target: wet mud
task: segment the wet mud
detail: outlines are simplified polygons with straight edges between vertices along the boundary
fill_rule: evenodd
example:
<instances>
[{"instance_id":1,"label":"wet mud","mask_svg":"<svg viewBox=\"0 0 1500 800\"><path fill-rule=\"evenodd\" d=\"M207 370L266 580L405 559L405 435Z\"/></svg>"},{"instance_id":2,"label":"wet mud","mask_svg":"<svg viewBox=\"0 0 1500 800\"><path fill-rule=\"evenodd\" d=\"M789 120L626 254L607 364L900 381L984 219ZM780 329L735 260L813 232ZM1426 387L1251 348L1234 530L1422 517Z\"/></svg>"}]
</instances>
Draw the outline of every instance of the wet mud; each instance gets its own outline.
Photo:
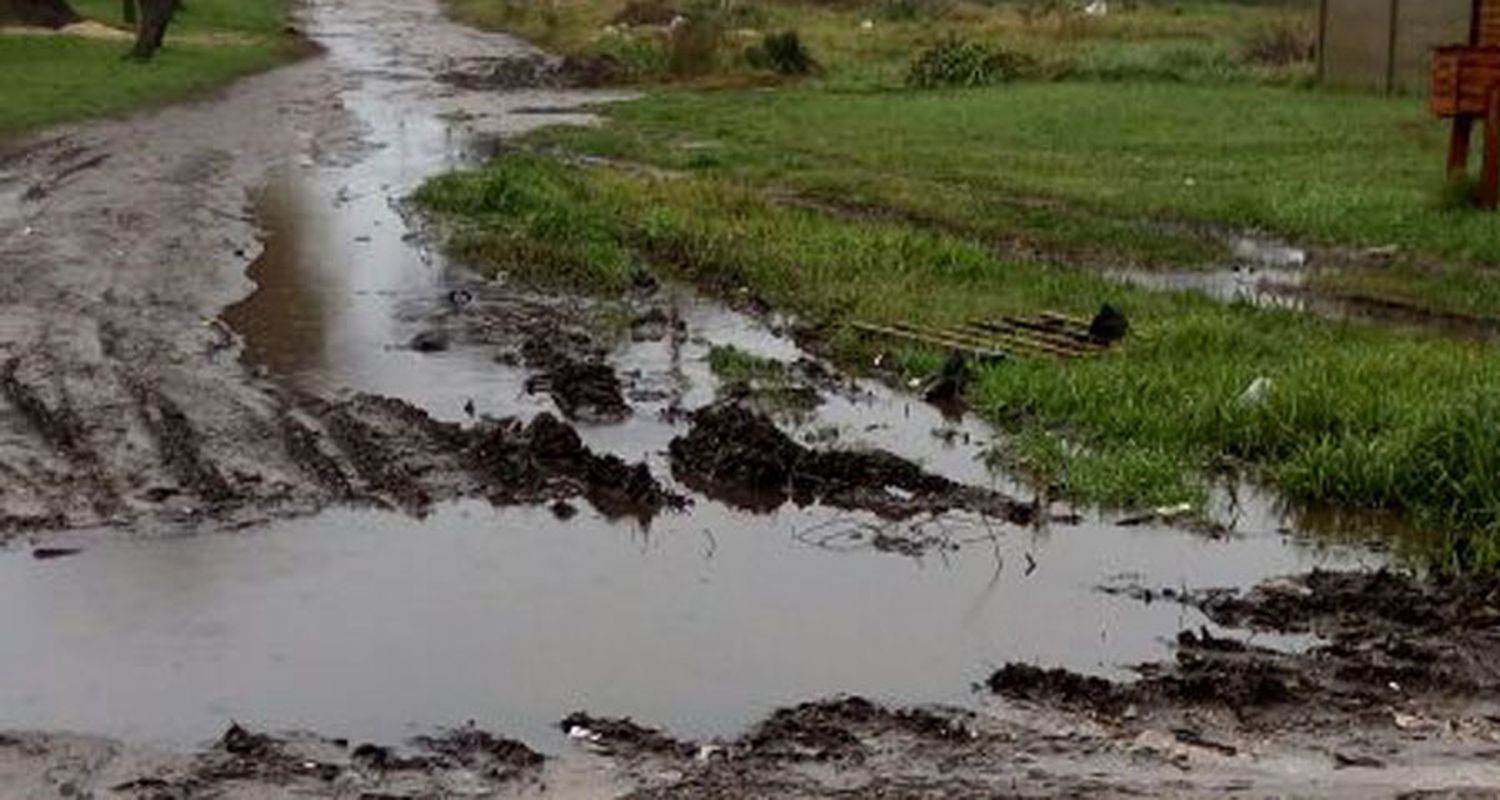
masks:
<instances>
[{"instance_id":1,"label":"wet mud","mask_svg":"<svg viewBox=\"0 0 1500 800\"><path fill-rule=\"evenodd\" d=\"M907 797L1299 793L1357 796L1484 785L1477 759L1497 738L1484 707L1493 691L1488 588L1439 587L1381 573L1328 572L1386 559L1284 533L1271 513L1211 542L1154 519L1129 529L1033 499L985 465L995 431L877 385L855 384L808 358L770 307L743 296L746 317L679 286L647 285L615 304L528 290L447 265L400 202L425 176L493 154L506 134L554 121L577 122L599 95L555 90L611 83L615 65L551 59L512 40L454 27L428 2L313 2L301 22L328 55L243 83L202 104L62 131L0 159L0 533L27 546L0 555L0 613L12 645L0 654L0 726L98 731L102 737L17 732L0 738L0 794L53 798L565 796L704 797ZM738 346L779 370L770 380L715 381L708 363L718 346ZM1242 593L1159 588L1247 585L1297 571L1306 577ZM1123 570L1139 584L1113 595L1092 588ZM485 722L424 735L446 719Z\"/></svg>"},{"instance_id":2,"label":"wet mud","mask_svg":"<svg viewBox=\"0 0 1500 800\"><path fill-rule=\"evenodd\" d=\"M160 752L103 740L63 735L18 734L0 739L0 770L10 788L27 787L27 797L96 797L126 800L185 800L208 797L252 800L296 796L394 799L451 796L515 796L536 790L543 782L545 757L522 744L470 726L417 737L397 748L303 734L273 735L232 724L212 746L192 754Z\"/></svg>"},{"instance_id":3,"label":"wet mud","mask_svg":"<svg viewBox=\"0 0 1500 800\"><path fill-rule=\"evenodd\" d=\"M614 57L604 54L562 57L539 54L527 54L493 58L489 57L471 58L455 63L436 76L439 81L470 91L512 91L524 89L597 88L624 83L628 76L627 67Z\"/></svg>"},{"instance_id":4,"label":"wet mud","mask_svg":"<svg viewBox=\"0 0 1500 800\"><path fill-rule=\"evenodd\" d=\"M803 506L818 502L841 509L869 511L888 519L908 519L916 515L965 510L1014 524L1028 524L1036 518L1036 508L991 490L965 486L926 471L906 459L885 451L821 450L802 446L778 428L770 418L732 400L720 402L692 413L689 433L672 440L670 447L673 470L681 481L707 494L754 509L769 510L789 501Z\"/></svg>"}]
</instances>

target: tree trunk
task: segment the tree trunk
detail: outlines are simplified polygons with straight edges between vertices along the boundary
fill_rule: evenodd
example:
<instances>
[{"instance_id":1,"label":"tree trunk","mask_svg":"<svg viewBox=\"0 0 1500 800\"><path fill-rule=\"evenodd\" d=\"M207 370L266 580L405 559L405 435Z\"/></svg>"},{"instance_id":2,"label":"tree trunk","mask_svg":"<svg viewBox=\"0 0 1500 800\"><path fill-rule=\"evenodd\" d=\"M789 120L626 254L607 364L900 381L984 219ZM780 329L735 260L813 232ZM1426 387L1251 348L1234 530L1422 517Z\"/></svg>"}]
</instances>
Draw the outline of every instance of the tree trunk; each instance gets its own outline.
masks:
<instances>
[{"instance_id":1,"label":"tree trunk","mask_svg":"<svg viewBox=\"0 0 1500 800\"><path fill-rule=\"evenodd\" d=\"M80 17L68 4L67 0L0 0L0 24L7 23L58 28L80 21Z\"/></svg>"},{"instance_id":2,"label":"tree trunk","mask_svg":"<svg viewBox=\"0 0 1500 800\"><path fill-rule=\"evenodd\" d=\"M161 46L169 24L178 6L178 0L138 0L137 4L138 18L136 43L127 57L139 61L149 61Z\"/></svg>"}]
</instances>

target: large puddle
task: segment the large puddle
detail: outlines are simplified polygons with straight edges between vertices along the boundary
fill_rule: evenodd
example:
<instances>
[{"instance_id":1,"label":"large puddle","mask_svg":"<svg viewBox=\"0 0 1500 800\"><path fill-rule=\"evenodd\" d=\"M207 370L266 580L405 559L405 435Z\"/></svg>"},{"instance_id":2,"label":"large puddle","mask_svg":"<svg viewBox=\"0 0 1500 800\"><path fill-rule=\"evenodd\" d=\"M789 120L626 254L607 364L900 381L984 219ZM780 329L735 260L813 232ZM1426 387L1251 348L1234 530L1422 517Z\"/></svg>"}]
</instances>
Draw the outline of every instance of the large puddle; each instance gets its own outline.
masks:
<instances>
[{"instance_id":1,"label":"large puddle","mask_svg":"<svg viewBox=\"0 0 1500 800\"><path fill-rule=\"evenodd\" d=\"M422 520L376 511L344 510L244 531L158 539L84 535L81 555L43 562L19 551L0 556L0 702L6 726L81 729L182 745L213 737L228 720L389 741L470 719L553 750L561 746L553 724L573 710L634 717L688 735L731 735L777 705L843 692L865 693L899 702L969 701L971 684L1005 661L1022 660L1120 676L1133 664L1166 657L1176 631L1205 624L1198 612L1099 592L1099 585L1240 586L1313 567L1375 563L1380 557L1286 533L1287 520L1264 504L1252 504L1229 537L1216 538L1163 526L1122 527L1095 520L1031 530L959 516L908 523L946 544L916 558L871 547L872 519L814 507L755 516L699 497L690 512L660 517L647 529L588 511L562 522L545 509L497 510L478 502L447 504ZM246 358L285 380L321 392L367 391L407 399L448 420L479 414L530 416L552 402L525 392L526 370L496 363L494 348L460 345L447 352L421 355L404 346L456 280L496 303L508 290L463 277L419 245L395 204L424 178L467 160L490 134L558 120L513 111L591 99L548 93L464 95L430 81L435 65L470 48L493 55L515 45L449 26L427 2L370 1L358 4L316 4L311 28L360 81L344 102L364 122L371 147L350 165L304 159L287 164L259 202L269 239L251 273L260 290L224 315L246 341ZM657 300L686 322L686 336L619 345L610 360L638 387L671 387L637 403L630 421L580 431L594 448L649 462L665 478L662 450L683 429L660 414L671 403L694 409L716 394L705 356L718 343L788 360L801 354L772 328L685 291L668 289ZM845 446L874 445L901 453L955 479L1021 491L989 473L982 458L994 434L977 420L946 420L937 410L876 385L832 397L795 431ZM389 16L419 17L420 36L376 37Z\"/></svg>"}]
</instances>

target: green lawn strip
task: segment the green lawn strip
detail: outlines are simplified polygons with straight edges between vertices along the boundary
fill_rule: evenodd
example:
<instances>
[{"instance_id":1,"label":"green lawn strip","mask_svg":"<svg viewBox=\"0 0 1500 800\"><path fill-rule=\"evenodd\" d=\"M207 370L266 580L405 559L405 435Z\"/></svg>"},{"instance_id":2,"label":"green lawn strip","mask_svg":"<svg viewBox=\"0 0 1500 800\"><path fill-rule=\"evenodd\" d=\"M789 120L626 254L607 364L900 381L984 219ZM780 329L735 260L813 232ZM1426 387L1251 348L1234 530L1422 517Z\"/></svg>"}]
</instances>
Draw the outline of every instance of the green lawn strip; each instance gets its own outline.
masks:
<instances>
[{"instance_id":1,"label":"green lawn strip","mask_svg":"<svg viewBox=\"0 0 1500 800\"><path fill-rule=\"evenodd\" d=\"M166 45L149 64L123 61L130 42L63 36L0 36L0 73L7 77L0 85L0 139L9 138L48 125L90 117L113 115L197 95L252 73L267 69L295 58L301 48L284 30L288 5L284 0L197 0L190 3L169 32ZM119 4L90 0L77 4L79 12L118 25ZM226 34L224 43L178 42L173 37L217 34Z\"/></svg>"},{"instance_id":2,"label":"green lawn strip","mask_svg":"<svg viewBox=\"0 0 1500 800\"><path fill-rule=\"evenodd\" d=\"M743 51L767 32L796 31L822 67L821 78L836 86L900 86L916 53L950 34L1022 55L1030 64L1028 73L1045 78L1304 81L1312 75L1311 61L1300 60L1285 66L1263 65L1244 56L1249 43L1269 30L1286 29L1311 42L1316 10L1306 3L1149 2L1099 18L1075 12L1028 23L1014 5L958 0L877 0L825 3L778 0L551 0L545 4L516 0L446 0L451 15L469 25L514 33L552 51L579 56L610 54L641 68L635 77L647 81L712 80L755 73ZM665 18L678 14L714 25L716 44L674 72L669 55L674 42L660 24L617 24L623 10L649 8Z\"/></svg>"},{"instance_id":3,"label":"green lawn strip","mask_svg":"<svg viewBox=\"0 0 1500 800\"><path fill-rule=\"evenodd\" d=\"M171 33L206 32L234 32L274 37L282 34L288 23L291 5L290 0L187 0L173 20L167 37L170 44ZM71 4L82 16L116 26L123 26L123 2L119 0L71 0Z\"/></svg>"},{"instance_id":4,"label":"green lawn strip","mask_svg":"<svg viewBox=\"0 0 1500 800\"><path fill-rule=\"evenodd\" d=\"M1309 242L1374 247L1396 244L1408 251L1472 262L1500 263L1500 214L1458 213L1440 207L1445 129L1414 100L1253 86L1075 82L1025 83L975 90L940 92L835 93L808 88L763 92L659 92L609 111L613 125L594 130L553 132L552 140L588 151L769 181L877 191L883 177L912 192L888 191L880 198L916 208L943 208L941 192L980 198L1019 196L1045 198L1130 219L1165 219L1264 229ZM932 201L924 203L923 185L936 186Z\"/></svg>"},{"instance_id":5,"label":"green lawn strip","mask_svg":"<svg viewBox=\"0 0 1500 800\"><path fill-rule=\"evenodd\" d=\"M1224 306L1191 294L1160 294L1121 288L1086 270L996 259L991 251L966 239L889 222L848 220L770 203L758 188L729 178L649 178L522 155L504 159L481 171L436 179L417 199L444 220L462 256L521 275L617 292L648 267L731 292L744 287L811 320L831 323L829 345L850 359L868 357L870 344L836 324L851 320L950 323L1008 313L1050 309L1086 315L1108 300L1125 309L1136 331L1119 353L1086 361L1013 361L984 369L969 394L980 410L1015 435L1006 455L1020 466L1082 500L1124 507L1201 499L1206 483L1225 469L1263 481L1300 503L1389 510L1461 532L1448 543L1470 563L1496 564L1495 533L1500 505L1500 363L1487 348L1439 338L1247 307ZM1262 400L1241 399L1257 377L1271 381ZM929 352L911 362L930 369L939 357Z\"/></svg>"}]
</instances>

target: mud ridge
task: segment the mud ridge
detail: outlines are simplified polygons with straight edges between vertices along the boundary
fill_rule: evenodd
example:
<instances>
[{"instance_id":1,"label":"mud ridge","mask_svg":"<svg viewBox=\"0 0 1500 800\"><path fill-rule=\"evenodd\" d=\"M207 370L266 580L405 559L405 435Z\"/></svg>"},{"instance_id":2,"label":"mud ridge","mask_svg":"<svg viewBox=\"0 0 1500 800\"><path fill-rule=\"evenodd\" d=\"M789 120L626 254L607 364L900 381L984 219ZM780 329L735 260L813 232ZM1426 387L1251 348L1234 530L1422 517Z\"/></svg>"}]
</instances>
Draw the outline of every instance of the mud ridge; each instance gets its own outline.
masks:
<instances>
[{"instance_id":1,"label":"mud ridge","mask_svg":"<svg viewBox=\"0 0 1500 800\"><path fill-rule=\"evenodd\" d=\"M1500 653L1500 581L1420 579L1387 571L1368 573L1315 571L1304 576L1268 582L1244 593L1222 590L1171 594L1226 628L1284 634L1317 634L1322 640L1303 651L1281 651L1204 630L1179 633L1175 661L1139 666L1140 681L1125 683L1022 664L1009 664L994 673L986 683L992 692L1009 698L1115 716L1130 708L1153 708L1162 713L1201 708L1226 708L1243 724L1282 729L1312 727L1358 716L1389 715L1395 710L1441 704L1457 697L1494 700L1500 690L1500 675L1492 668Z\"/></svg>"},{"instance_id":2,"label":"mud ridge","mask_svg":"<svg viewBox=\"0 0 1500 800\"><path fill-rule=\"evenodd\" d=\"M791 501L801 506L820 502L840 509L869 511L888 519L907 519L919 514L965 510L1025 525L1035 517L1034 507L990 490L966 486L927 472L911 462L884 451L817 450L804 447L782 432L768 417L730 399L693 412L689 433L672 440L669 447L674 472L684 483L738 506L769 510Z\"/></svg>"},{"instance_id":3,"label":"mud ridge","mask_svg":"<svg viewBox=\"0 0 1500 800\"><path fill-rule=\"evenodd\" d=\"M613 368L601 362L566 360L556 367L528 379L526 386L528 393L545 392L550 395L563 415L571 420L599 423L620 422L632 413L625 400L621 381Z\"/></svg>"},{"instance_id":4,"label":"mud ridge","mask_svg":"<svg viewBox=\"0 0 1500 800\"><path fill-rule=\"evenodd\" d=\"M283 737L254 731L233 723L213 747L181 762L147 766L107 787L109 795L148 800L229 796L265 797L300 796L381 798L409 798L449 796L460 787L487 795L514 783L537 779L545 758L519 742L470 727L456 729L434 736L417 737L410 742L415 754L398 756L392 749L366 743L351 749L347 741L306 734ZM32 742L29 746L41 756L46 742Z\"/></svg>"},{"instance_id":5,"label":"mud ridge","mask_svg":"<svg viewBox=\"0 0 1500 800\"><path fill-rule=\"evenodd\" d=\"M233 502L238 496L217 468L203 457L201 438L182 410L161 392L138 385L134 388L142 418L156 445L164 466L178 481L181 487L208 503L220 506Z\"/></svg>"}]
</instances>

